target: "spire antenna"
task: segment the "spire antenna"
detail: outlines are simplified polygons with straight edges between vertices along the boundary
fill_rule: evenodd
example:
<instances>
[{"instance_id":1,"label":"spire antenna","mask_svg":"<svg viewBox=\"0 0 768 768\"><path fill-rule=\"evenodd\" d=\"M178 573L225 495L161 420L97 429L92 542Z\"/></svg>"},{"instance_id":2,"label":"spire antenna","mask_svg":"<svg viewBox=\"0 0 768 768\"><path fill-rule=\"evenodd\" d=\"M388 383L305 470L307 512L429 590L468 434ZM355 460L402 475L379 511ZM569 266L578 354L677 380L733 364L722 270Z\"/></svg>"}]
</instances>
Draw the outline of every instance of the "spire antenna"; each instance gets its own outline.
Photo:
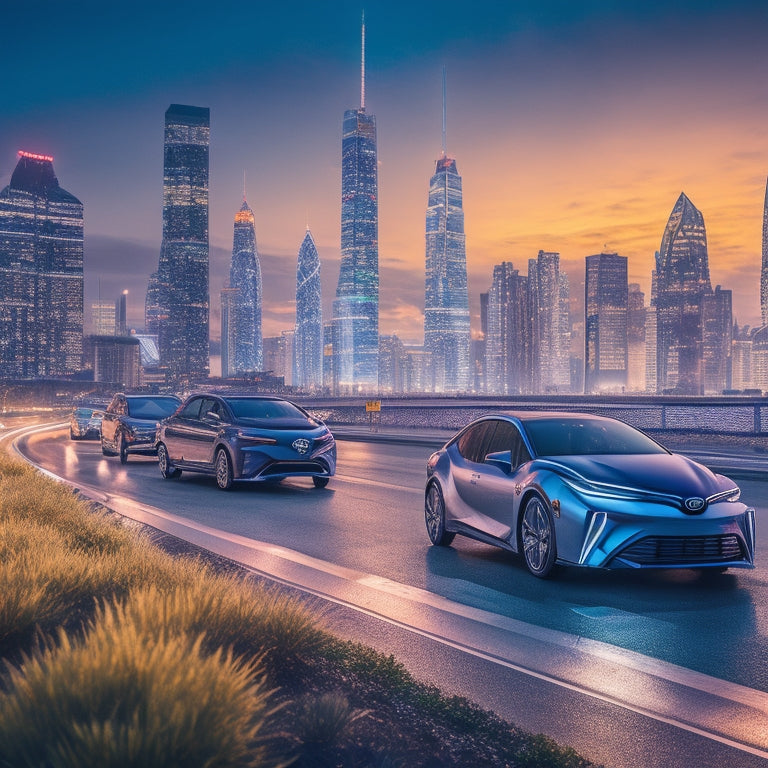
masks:
<instances>
[{"instance_id":1,"label":"spire antenna","mask_svg":"<svg viewBox=\"0 0 768 768\"><path fill-rule=\"evenodd\" d=\"M365 111L365 15L363 10L362 15L361 46L361 111Z\"/></svg>"},{"instance_id":2,"label":"spire antenna","mask_svg":"<svg viewBox=\"0 0 768 768\"><path fill-rule=\"evenodd\" d=\"M246 172L244 169L243 174L243 200L245 203L247 199L246 192Z\"/></svg>"},{"instance_id":3,"label":"spire antenna","mask_svg":"<svg viewBox=\"0 0 768 768\"><path fill-rule=\"evenodd\" d=\"M447 117L446 94L447 89L446 86L446 66L443 64L442 73L442 155L446 157L447 149L447 140L446 136L447 132Z\"/></svg>"}]
</instances>

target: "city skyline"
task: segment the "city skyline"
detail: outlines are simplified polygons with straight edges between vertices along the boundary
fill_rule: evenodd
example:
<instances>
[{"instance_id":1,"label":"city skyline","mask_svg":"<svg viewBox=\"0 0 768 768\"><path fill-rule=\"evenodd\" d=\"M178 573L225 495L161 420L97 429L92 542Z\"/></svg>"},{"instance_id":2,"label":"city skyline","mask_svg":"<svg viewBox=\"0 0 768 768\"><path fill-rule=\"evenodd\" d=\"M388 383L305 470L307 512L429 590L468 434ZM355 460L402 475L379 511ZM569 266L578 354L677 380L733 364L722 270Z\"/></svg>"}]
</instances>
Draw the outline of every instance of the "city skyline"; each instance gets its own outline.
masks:
<instances>
[{"instance_id":1,"label":"city skyline","mask_svg":"<svg viewBox=\"0 0 768 768\"><path fill-rule=\"evenodd\" d=\"M768 61L759 41L766 28L766 11L755 2L703 7L689 2L667 10L660 4L516 4L514 9L482 3L463 13L454 5L437 31L431 29L432 3L419 4L407 18L376 3L366 4L369 98L379 128L381 331L420 341L423 324L423 202L439 141L439 76L445 64L452 82L452 153L461 158L464 183L468 273L473 332L479 330L479 294L489 288L494 265L507 261L522 265L540 250L557 251L574 287L583 280L583 258L606 249L629 258L629 278L650 295L650 275L668 212L682 190L694 200L707 220L712 283L734 290L735 317L741 325L760 323L761 222L768 158L765 87L758 80ZM46 69L46 54L19 71L8 85L7 117L0 129L0 188L7 183L18 149L53 154L58 172L86 207L86 307L95 299L95 282L102 277L102 295L117 296L128 288L129 322L139 326L147 278L156 268L161 238L159 160L163 111L171 101L211 107L211 295L216 297L228 274L231 209L239 200L240 180L246 170L270 302L265 308L265 336L294 326L293 258L307 224L311 225L326 275L324 301L327 317L338 270L339 115L355 99L360 10L350 5L321 10L302 5L301 25L274 8L259 15L259 42L274 37L264 48L230 44L233 54L223 56L222 13L191 4L181 23L189 40L211 42L203 56L193 58L170 39L165 53L157 46L169 12L162 8L154 25L140 28L147 61L121 56L138 28L132 22L100 39L89 4L76 2L70 21L52 5L42 21L30 24L19 9L8 10L10 41L0 56L12 56L26 39L60 37L72 52L60 73ZM120 194L113 197L106 170L120 172ZM212 336L217 337L217 307L212 306ZM251 84L247 104L242 101L244 80ZM100 75L88 61L107 61ZM673 100L679 105L672 120L667 109ZM80 47L73 43L78 33L88 36ZM249 141L238 141L247 128Z\"/></svg>"}]
</instances>

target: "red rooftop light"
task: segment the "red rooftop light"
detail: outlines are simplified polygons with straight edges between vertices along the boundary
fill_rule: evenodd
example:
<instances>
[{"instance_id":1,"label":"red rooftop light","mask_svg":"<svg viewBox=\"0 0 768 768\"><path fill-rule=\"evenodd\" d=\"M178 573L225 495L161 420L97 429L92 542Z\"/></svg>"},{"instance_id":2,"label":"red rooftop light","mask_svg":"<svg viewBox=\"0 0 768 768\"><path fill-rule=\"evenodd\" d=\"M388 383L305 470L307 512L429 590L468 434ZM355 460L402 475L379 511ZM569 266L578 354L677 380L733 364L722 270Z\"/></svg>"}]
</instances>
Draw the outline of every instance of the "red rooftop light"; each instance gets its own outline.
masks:
<instances>
[{"instance_id":1,"label":"red rooftop light","mask_svg":"<svg viewBox=\"0 0 768 768\"><path fill-rule=\"evenodd\" d=\"M51 162L53 162L53 157L48 155L36 154L20 150L19 149L18 156L21 157L36 160Z\"/></svg>"}]
</instances>

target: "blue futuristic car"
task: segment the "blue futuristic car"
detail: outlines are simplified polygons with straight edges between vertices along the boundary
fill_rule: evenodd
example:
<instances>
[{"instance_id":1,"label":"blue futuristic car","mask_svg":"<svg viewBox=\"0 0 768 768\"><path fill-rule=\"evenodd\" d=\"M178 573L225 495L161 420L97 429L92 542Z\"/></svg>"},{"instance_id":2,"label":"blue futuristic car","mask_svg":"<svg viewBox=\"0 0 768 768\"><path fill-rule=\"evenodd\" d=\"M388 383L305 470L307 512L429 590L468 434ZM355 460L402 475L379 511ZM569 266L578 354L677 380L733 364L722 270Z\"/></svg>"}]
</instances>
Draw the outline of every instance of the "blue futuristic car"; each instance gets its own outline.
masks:
<instances>
[{"instance_id":1,"label":"blue futuristic car","mask_svg":"<svg viewBox=\"0 0 768 768\"><path fill-rule=\"evenodd\" d=\"M521 554L530 573L545 578L556 563L601 568L693 568L720 569L753 567L755 539L755 510L740 503L740 489L730 480L683 456L672 453L643 433L620 421L585 413L528 412L511 415L486 415L465 427L428 461L425 500L425 523L432 544L447 547L458 533Z\"/></svg>"},{"instance_id":2,"label":"blue futuristic car","mask_svg":"<svg viewBox=\"0 0 768 768\"><path fill-rule=\"evenodd\" d=\"M182 471L196 472L214 476L219 489L228 490L235 480L266 481L279 481L287 477L311 477L316 488L326 487L336 468L336 444L331 431L321 422L293 403L277 397L245 395L221 395L201 393L191 395L176 412L158 425L156 443L160 472L165 479L180 477Z\"/></svg>"}]
</instances>

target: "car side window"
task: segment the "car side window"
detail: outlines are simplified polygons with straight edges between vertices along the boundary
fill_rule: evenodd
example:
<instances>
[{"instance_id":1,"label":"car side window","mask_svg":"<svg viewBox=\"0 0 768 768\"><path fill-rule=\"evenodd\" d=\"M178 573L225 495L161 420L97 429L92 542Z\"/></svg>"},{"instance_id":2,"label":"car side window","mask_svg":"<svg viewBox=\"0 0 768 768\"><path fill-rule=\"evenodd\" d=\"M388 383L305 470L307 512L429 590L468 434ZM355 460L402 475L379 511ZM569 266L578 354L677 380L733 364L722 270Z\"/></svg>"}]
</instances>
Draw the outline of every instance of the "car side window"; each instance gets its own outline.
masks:
<instances>
[{"instance_id":1,"label":"car side window","mask_svg":"<svg viewBox=\"0 0 768 768\"><path fill-rule=\"evenodd\" d=\"M203 399L198 397L188 403L179 414L180 418L191 419L195 419L199 418L200 410Z\"/></svg>"},{"instance_id":2,"label":"car side window","mask_svg":"<svg viewBox=\"0 0 768 768\"><path fill-rule=\"evenodd\" d=\"M207 418L211 414L221 416L219 405L218 401L214 400L210 398L206 398L203 402L200 412L200 419L203 420Z\"/></svg>"},{"instance_id":3,"label":"car side window","mask_svg":"<svg viewBox=\"0 0 768 768\"><path fill-rule=\"evenodd\" d=\"M495 431L497 422L493 420L481 422L471 427L460 436L457 442L457 448L460 454L468 461L476 463L482 463L488 452L484 449L489 445Z\"/></svg>"},{"instance_id":4,"label":"car side window","mask_svg":"<svg viewBox=\"0 0 768 768\"><path fill-rule=\"evenodd\" d=\"M495 432L489 444L486 454L505 451L510 451L510 460L513 468L516 468L522 464L530 460L531 456L526 447L517 426L509 422L503 421L499 421Z\"/></svg>"}]
</instances>

